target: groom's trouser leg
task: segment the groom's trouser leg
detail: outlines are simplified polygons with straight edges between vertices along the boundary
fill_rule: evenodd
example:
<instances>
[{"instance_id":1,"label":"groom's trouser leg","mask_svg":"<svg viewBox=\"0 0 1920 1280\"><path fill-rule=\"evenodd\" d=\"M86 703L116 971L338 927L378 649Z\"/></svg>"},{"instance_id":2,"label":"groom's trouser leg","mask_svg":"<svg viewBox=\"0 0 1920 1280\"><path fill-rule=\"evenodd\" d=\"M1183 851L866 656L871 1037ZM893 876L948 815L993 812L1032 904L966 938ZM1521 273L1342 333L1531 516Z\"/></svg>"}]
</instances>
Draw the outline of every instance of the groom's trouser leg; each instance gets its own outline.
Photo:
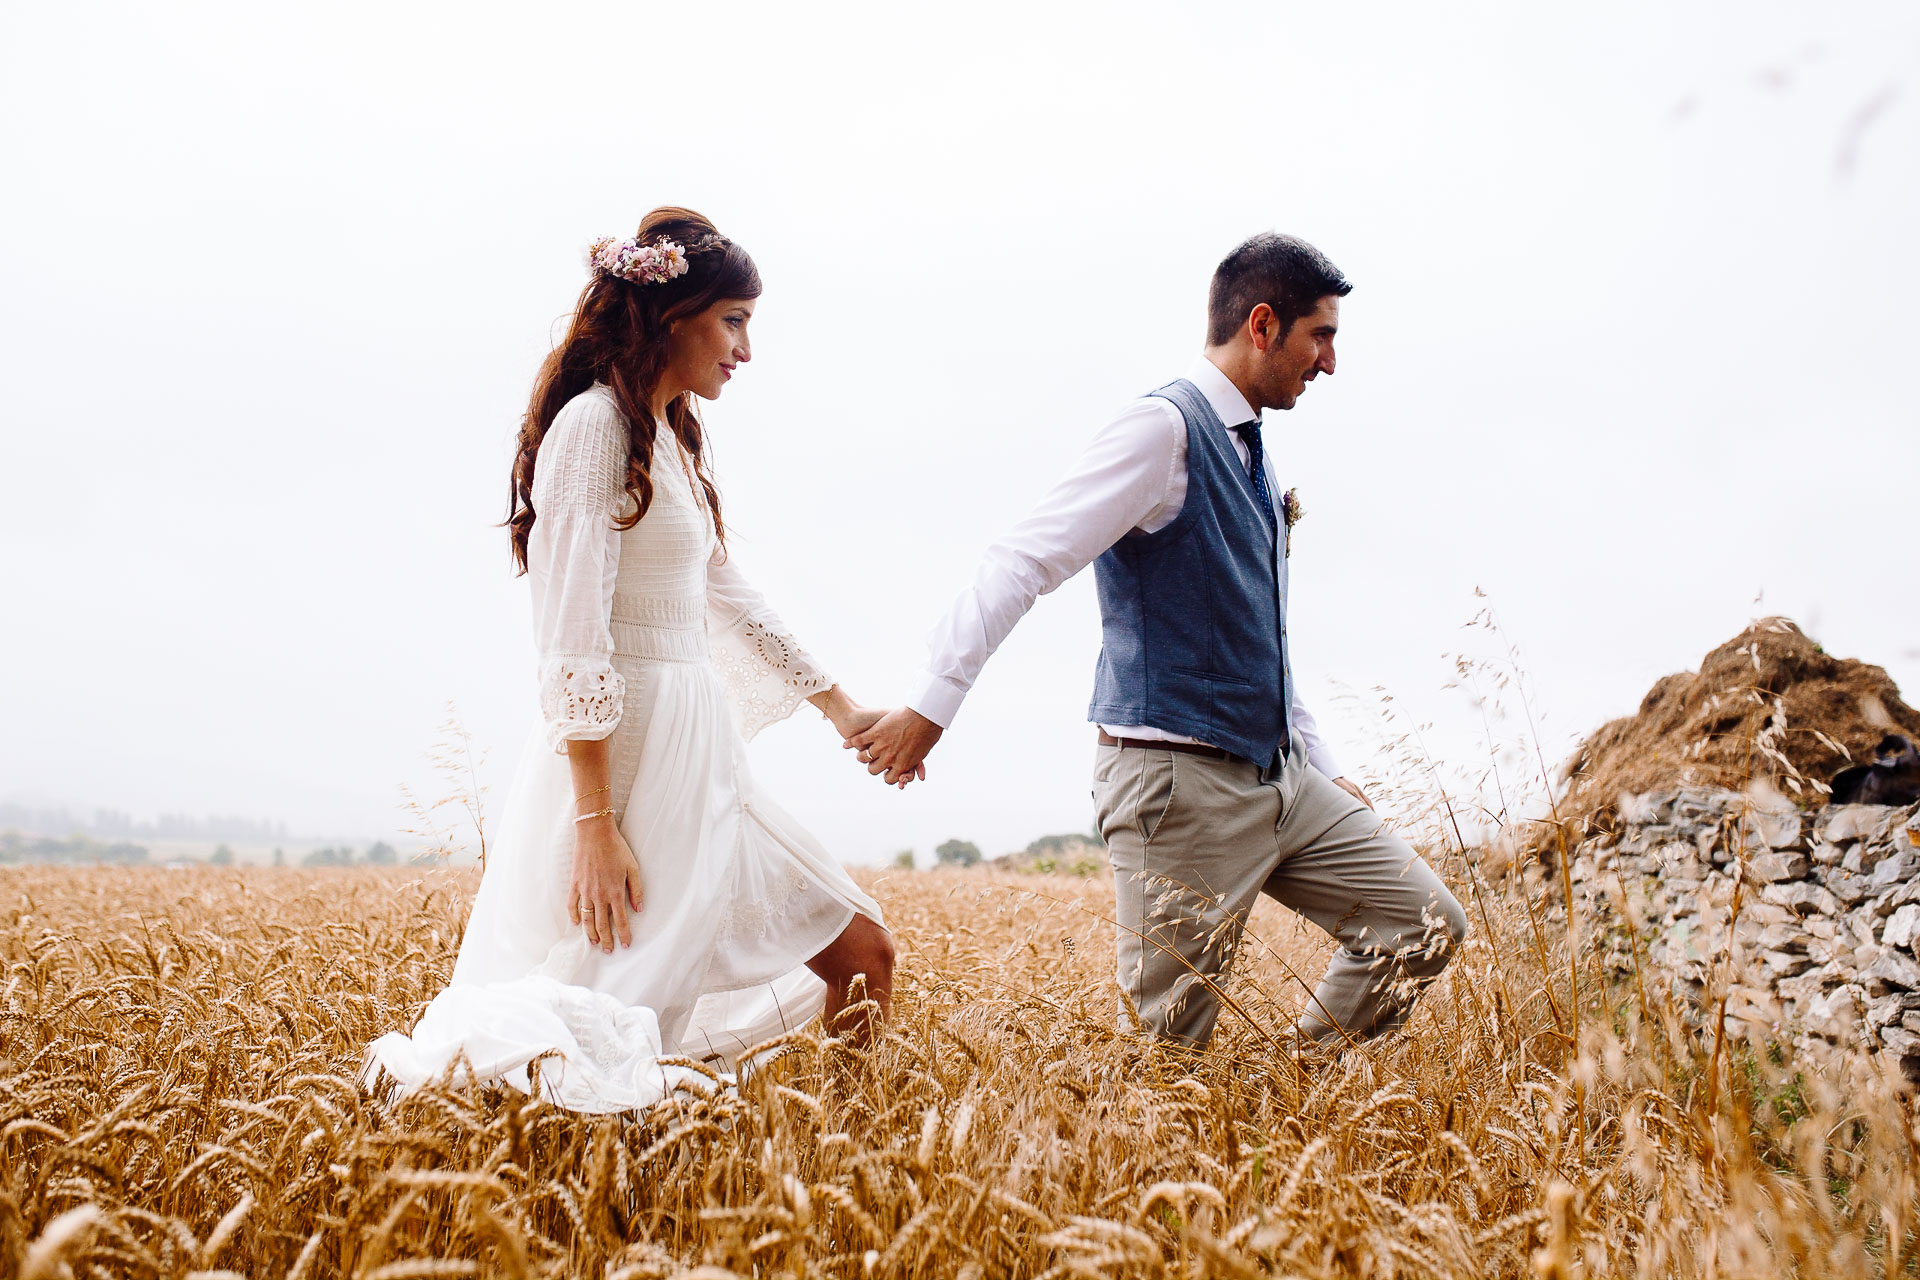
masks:
<instances>
[{"instance_id":1,"label":"groom's trouser leg","mask_svg":"<svg viewBox=\"0 0 1920 1280\"><path fill-rule=\"evenodd\" d=\"M1403 1023L1419 993L1443 970L1468 931L1464 909L1415 850L1401 838L1382 829L1374 812L1304 762L1304 751L1296 736L1282 788L1284 810L1276 833L1281 856L1260 889L1331 933L1341 945L1296 1025L1300 1036L1331 1042L1363 1039Z\"/></svg>"},{"instance_id":2,"label":"groom's trouser leg","mask_svg":"<svg viewBox=\"0 0 1920 1280\"><path fill-rule=\"evenodd\" d=\"M1116 897L1116 974L1121 993L1120 1029L1132 1030L1134 1013L1151 1036L1194 1047L1203 1047L1213 1032L1220 1008L1213 986L1225 978L1253 900L1277 861L1276 827L1281 808L1278 781L1265 782L1253 764L1152 749L1099 747L1094 786L1097 819L1113 863Z\"/></svg>"},{"instance_id":3,"label":"groom's trouser leg","mask_svg":"<svg viewBox=\"0 0 1920 1280\"><path fill-rule=\"evenodd\" d=\"M1131 1026L1130 1004L1149 1034L1197 1047L1208 1042L1220 1005L1214 989L1225 977L1256 893L1264 891L1314 921L1342 944L1300 1020L1300 1033L1317 1038L1365 1037L1399 1024L1421 988L1442 970L1466 930L1465 912L1407 843L1381 829L1374 813L1305 763L1305 749L1296 736L1285 771L1269 776L1249 763L1134 748L1100 747L1094 786L1097 816L1115 869L1116 955L1124 1030Z\"/></svg>"}]
</instances>

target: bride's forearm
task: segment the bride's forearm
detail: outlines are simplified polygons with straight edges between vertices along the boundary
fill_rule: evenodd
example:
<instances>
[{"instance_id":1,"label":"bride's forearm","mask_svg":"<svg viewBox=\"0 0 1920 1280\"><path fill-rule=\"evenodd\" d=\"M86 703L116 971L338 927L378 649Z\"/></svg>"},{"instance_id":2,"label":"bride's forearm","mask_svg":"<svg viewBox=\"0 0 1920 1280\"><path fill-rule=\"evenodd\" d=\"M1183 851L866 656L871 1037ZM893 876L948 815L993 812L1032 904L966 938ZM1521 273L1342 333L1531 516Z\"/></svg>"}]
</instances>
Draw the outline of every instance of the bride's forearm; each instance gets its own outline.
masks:
<instances>
[{"instance_id":1,"label":"bride's forearm","mask_svg":"<svg viewBox=\"0 0 1920 1280\"><path fill-rule=\"evenodd\" d=\"M607 740L573 740L568 743L568 759L576 814L590 814L611 808L610 769L610 748ZM603 819L611 824L611 815Z\"/></svg>"},{"instance_id":2,"label":"bride's forearm","mask_svg":"<svg viewBox=\"0 0 1920 1280\"><path fill-rule=\"evenodd\" d=\"M809 697L808 701L823 713L843 741L871 727L883 715L881 711L864 707L849 697L841 687L837 685Z\"/></svg>"},{"instance_id":3,"label":"bride's forearm","mask_svg":"<svg viewBox=\"0 0 1920 1280\"><path fill-rule=\"evenodd\" d=\"M633 936L628 913L642 910L643 892L640 866L618 827L612 809L610 746L606 740L572 740L567 744L575 813L584 819L574 824L572 863L568 891L568 918L572 924L584 926L588 941L610 955L616 943L630 947Z\"/></svg>"},{"instance_id":4,"label":"bride's forearm","mask_svg":"<svg viewBox=\"0 0 1920 1280\"><path fill-rule=\"evenodd\" d=\"M858 709L858 704L853 701L837 683L828 689L807 697L808 702L823 713L829 720L838 724L848 715Z\"/></svg>"}]
</instances>

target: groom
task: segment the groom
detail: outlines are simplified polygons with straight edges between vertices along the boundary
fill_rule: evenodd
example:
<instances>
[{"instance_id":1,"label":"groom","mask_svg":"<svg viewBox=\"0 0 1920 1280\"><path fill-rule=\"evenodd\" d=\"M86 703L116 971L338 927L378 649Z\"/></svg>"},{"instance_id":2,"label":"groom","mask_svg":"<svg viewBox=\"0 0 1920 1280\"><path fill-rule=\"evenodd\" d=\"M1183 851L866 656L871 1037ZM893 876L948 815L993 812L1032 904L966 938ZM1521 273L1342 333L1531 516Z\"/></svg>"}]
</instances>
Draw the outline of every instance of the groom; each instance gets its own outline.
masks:
<instances>
[{"instance_id":1,"label":"groom","mask_svg":"<svg viewBox=\"0 0 1920 1280\"><path fill-rule=\"evenodd\" d=\"M973 580L930 635L930 660L910 702L850 741L874 773L895 784L917 768L951 721L986 661L1036 599L1093 562L1104 631L1089 718L1099 725L1093 798L1115 871L1117 967L1124 1030L1136 1015L1152 1035L1198 1049L1209 1041L1219 1013L1218 994L1257 894L1265 892L1333 934L1341 946L1294 1029L1299 1040L1343 1044L1396 1026L1467 933L1463 909L1411 846L1381 828L1363 791L1340 772L1295 688L1288 661L1286 615L1289 502L1280 496L1263 447L1260 409L1290 410L1318 374L1333 375L1340 302L1352 285L1320 251L1292 236L1260 233L1233 250L1213 273L1206 347L1182 377L1133 402L1105 427L1032 515L989 548Z\"/></svg>"}]
</instances>

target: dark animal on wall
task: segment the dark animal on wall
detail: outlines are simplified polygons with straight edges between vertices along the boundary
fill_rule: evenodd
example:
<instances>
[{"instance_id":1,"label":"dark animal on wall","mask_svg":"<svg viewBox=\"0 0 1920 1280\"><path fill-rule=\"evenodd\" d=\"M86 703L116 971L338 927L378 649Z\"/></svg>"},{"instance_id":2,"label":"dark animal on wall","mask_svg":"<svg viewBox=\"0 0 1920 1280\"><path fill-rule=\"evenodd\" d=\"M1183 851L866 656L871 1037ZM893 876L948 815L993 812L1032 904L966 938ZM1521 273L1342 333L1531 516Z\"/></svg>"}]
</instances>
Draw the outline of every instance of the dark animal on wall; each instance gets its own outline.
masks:
<instances>
[{"instance_id":1,"label":"dark animal on wall","mask_svg":"<svg viewBox=\"0 0 1920 1280\"><path fill-rule=\"evenodd\" d=\"M1835 775L1831 784L1831 802L1837 804L1864 804L1904 806L1920 800L1920 753L1905 736L1890 733L1876 746L1872 765L1850 767Z\"/></svg>"}]
</instances>

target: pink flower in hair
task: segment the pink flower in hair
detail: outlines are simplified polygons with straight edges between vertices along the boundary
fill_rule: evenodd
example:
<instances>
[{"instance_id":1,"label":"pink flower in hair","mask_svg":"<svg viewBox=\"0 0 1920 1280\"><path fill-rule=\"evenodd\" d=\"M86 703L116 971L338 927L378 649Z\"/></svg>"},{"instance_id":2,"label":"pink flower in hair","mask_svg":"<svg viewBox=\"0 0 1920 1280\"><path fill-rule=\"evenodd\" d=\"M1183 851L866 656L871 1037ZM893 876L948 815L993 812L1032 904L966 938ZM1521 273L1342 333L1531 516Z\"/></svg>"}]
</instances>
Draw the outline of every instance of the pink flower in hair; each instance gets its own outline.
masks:
<instances>
[{"instance_id":1,"label":"pink flower in hair","mask_svg":"<svg viewBox=\"0 0 1920 1280\"><path fill-rule=\"evenodd\" d=\"M589 265L595 272L616 276L637 284L656 284L665 283L686 273L690 265L683 247L668 239L649 246L633 239L620 240L604 237L591 242L588 252Z\"/></svg>"}]
</instances>

